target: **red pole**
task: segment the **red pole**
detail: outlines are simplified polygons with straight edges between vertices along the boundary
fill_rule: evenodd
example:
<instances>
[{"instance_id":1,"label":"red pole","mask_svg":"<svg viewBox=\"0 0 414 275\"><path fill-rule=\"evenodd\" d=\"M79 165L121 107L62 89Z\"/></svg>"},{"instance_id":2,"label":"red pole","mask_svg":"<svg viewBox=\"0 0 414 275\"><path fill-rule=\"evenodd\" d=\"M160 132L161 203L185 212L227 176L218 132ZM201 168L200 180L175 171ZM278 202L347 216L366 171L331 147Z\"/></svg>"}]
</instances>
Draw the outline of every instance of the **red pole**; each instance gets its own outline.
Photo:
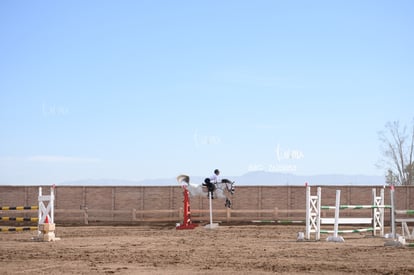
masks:
<instances>
[{"instance_id":1,"label":"red pole","mask_svg":"<svg viewBox=\"0 0 414 275\"><path fill-rule=\"evenodd\" d=\"M183 224L180 225L175 228L179 230L182 229L193 229L197 226L199 226L197 224L193 224L191 220L190 201L189 196L189 192L185 186L183 186L184 200L184 215Z\"/></svg>"}]
</instances>

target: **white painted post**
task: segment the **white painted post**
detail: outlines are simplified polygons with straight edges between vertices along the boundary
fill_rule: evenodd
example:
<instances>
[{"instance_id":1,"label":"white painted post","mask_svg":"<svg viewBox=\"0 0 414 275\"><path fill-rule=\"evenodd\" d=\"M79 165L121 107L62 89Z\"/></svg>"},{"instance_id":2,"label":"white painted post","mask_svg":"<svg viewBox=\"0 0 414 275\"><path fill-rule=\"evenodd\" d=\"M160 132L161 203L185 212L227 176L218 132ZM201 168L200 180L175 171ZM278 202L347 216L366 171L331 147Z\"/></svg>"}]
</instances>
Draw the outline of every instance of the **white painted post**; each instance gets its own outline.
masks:
<instances>
[{"instance_id":1,"label":"white painted post","mask_svg":"<svg viewBox=\"0 0 414 275\"><path fill-rule=\"evenodd\" d=\"M210 225L211 227L213 223L212 212L212 192L209 192L209 203L210 219Z\"/></svg>"},{"instance_id":2,"label":"white painted post","mask_svg":"<svg viewBox=\"0 0 414 275\"><path fill-rule=\"evenodd\" d=\"M373 236L376 236L376 231L378 227L377 226L379 215L379 209L374 207L371 210L372 222L372 226L373 230L372 233ZM378 206L378 203L376 195L376 190L374 187L372 190L372 205L374 206Z\"/></svg>"},{"instance_id":3,"label":"white painted post","mask_svg":"<svg viewBox=\"0 0 414 275\"><path fill-rule=\"evenodd\" d=\"M384 220L385 206L384 208L385 202L385 192L384 188L382 188L380 193L381 199L381 205L383 206L380 210L380 220L381 224L380 233L381 231L380 236L383 237L384 235L384 230L385 224Z\"/></svg>"},{"instance_id":4,"label":"white painted post","mask_svg":"<svg viewBox=\"0 0 414 275\"><path fill-rule=\"evenodd\" d=\"M317 187L317 193L316 197L311 195L311 190L310 186L307 186L306 189L306 233L305 237L308 241L310 238L311 233L315 233L315 240L320 240L320 226L321 200L321 187Z\"/></svg>"},{"instance_id":5,"label":"white painted post","mask_svg":"<svg viewBox=\"0 0 414 275\"><path fill-rule=\"evenodd\" d=\"M210 218L210 224L206 225L205 228L208 229L213 229L218 227L218 223L213 223L212 210L212 192L209 192L209 202Z\"/></svg>"},{"instance_id":6,"label":"white painted post","mask_svg":"<svg viewBox=\"0 0 414 275\"><path fill-rule=\"evenodd\" d=\"M305 238L308 240L310 240L311 223L310 220L311 215L310 210L311 212L310 198L311 194L310 193L310 186L306 186L306 233L305 231L306 235Z\"/></svg>"},{"instance_id":7,"label":"white painted post","mask_svg":"<svg viewBox=\"0 0 414 275\"><path fill-rule=\"evenodd\" d=\"M42 216L42 212L41 203L42 203L40 198L42 197L42 187L39 187L38 202L38 235L39 237L41 233L40 229L40 225L42 222L41 223Z\"/></svg>"},{"instance_id":8,"label":"white painted post","mask_svg":"<svg viewBox=\"0 0 414 275\"><path fill-rule=\"evenodd\" d=\"M340 196L341 192L340 190L336 190L336 195L335 214L335 218L334 231L334 235L327 238L327 241L334 242L344 242L344 240L342 237L338 237L339 218L340 202Z\"/></svg>"},{"instance_id":9,"label":"white painted post","mask_svg":"<svg viewBox=\"0 0 414 275\"><path fill-rule=\"evenodd\" d=\"M41 186L39 188L38 207L39 207L38 218L39 216L38 227L38 239L45 241L52 241L59 240L59 238L56 238L54 233L55 229L54 218L54 187L51 187L50 191L50 195L43 195Z\"/></svg>"},{"instance_id":10,"label":"white painted post","mask_svg":"<svg viewBox=\"0 0 414 275\"><path fill-rule=\"evenodd\" d=\"M50 192L50 200L49 205L50 203L50 215L51 219L50 223L54 224L54 203L55 199L54 192L54 187L51 187Z\"/></svg>"},{"instance_id":11,"label":"white painted post","mask_svg":"<svg viewBox=\"0 0 414 275\"><path fill-rule=\"evenodd\" d=\"M39 195L38 199L39 211L39 224L41 224L45 223L46 217L48 218L48 222L50 223L54 223L54 191L53 186L50 191L50 195L43 195L42 192L42 187L39 187ZM47 206L45 204L46 202Z\"/></svg>"},{"instance_id":12,"label":"white painted post","mask_svg":"<svg viewBox=\"0 0 414 275\"><path fill-rule=\"evenodd\" d=\"M320 240L321 222L321 187L318 187L317 192L317 212L316 221L317 227L316 236L316 240Z\"/></svg>"},{"instance_id":13,"label":"white painted post","mask_svg":"<svg viewBox=\"0 0 414 275\"><path fill-rule=\"evenodd\" d=\"M341 191L340 190L336 190L336 197L335 212L335 216L334 233L334 237L337 238L338 236L339 219L339 215L340 199L340 195Z\"/></svg>"},{"instance_id":14,"label":"white painted post","mask_svg":"<svg viewBox=\"0 0 414 275\"><path fill-rule=\"evenodd\" d=\"M395 186L391 185L391 192L390 190L391 196L391 220L392 234L392 238L395 239L396 239L395 216L395 210L394 193L394 187Z\"/></svg>"}]
</instances>

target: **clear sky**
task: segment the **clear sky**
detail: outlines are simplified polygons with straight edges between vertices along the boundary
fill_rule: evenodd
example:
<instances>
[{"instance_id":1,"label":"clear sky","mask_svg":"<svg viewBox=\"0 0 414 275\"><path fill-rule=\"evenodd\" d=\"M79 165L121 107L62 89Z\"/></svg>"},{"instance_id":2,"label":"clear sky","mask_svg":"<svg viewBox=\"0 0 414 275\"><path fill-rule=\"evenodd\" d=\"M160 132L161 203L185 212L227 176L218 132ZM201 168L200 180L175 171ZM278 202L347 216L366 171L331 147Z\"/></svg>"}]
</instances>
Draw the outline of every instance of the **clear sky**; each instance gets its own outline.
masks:
<instances>
[{"instance_id":1,"label":"clear sky","mask_svg":"<svg viewBox=\"0 0 414 275\"><path fill-rule=\"evenodd\" d=\"M113 1L3 1L0 6L0 184L50 184L73 180L109 178L113 179L138 180L174 177L182 173L208 177L215 168L220 168L223 174L236 176L259 170L307 175L324 174L351 174L384 175L375 165L381 157L378 131L383 130L386 122L396 120L408 124L414 116L414 1L408 1Z\"/></svg>"}]
</instances>

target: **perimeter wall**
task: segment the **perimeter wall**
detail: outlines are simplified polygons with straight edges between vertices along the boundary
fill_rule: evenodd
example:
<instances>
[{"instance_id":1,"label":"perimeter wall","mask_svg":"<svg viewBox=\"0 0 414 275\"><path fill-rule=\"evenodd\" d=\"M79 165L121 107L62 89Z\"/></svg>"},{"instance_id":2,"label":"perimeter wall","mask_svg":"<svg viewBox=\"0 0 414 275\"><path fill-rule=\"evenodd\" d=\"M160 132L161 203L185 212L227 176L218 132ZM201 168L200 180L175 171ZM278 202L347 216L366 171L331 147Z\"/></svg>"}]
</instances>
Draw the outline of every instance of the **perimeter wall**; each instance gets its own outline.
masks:
<instances>
[{"instance_id":1,"label":"perimeter wall","mask_svg":"<svg viewBox=\"0 0 414 275\"><path fill-rule=\"evenodd\" d=\"M57 186L55 190L55 224L97 224L101 223L124 224L137 224L147 222L182 222L183 204L183 189L178 186L153 187L149 186L115 186L109 187L87 186ZM305 187L299 186L238 186L232 200L233 204L232 210L225 208L223 200L217 199L213 200L214 220L226 222L250 222L254 220L270 221L293 220L305 220L306 196ZM362 205L372 204L372 189L375 188L378 196L382 187L364 186L322 186L322 205L335 205L335 190L341 189L341 204ZM30 186L0 186L0 206L26 206L37 205L38 187ZM209 221L209 206L207 197L190 197L192 221ZM396 187L396 209L414 209L414 186L410 187ZM370 217L370 210L341 210L341 216L364 217ZM385 188L385 204L390 204L390 197L389 188ZM50 194L50 187L43 186L43 194ZM328 211L321 216L333 216L334 211ZM316 187L312 187L312 193L316 195ZM389 220L389 214L386 209L385 218ZM5 211L0 211L0 216L6 216ZM7 215L12 215L10 210Z\"/></svg>"}]
</instances>

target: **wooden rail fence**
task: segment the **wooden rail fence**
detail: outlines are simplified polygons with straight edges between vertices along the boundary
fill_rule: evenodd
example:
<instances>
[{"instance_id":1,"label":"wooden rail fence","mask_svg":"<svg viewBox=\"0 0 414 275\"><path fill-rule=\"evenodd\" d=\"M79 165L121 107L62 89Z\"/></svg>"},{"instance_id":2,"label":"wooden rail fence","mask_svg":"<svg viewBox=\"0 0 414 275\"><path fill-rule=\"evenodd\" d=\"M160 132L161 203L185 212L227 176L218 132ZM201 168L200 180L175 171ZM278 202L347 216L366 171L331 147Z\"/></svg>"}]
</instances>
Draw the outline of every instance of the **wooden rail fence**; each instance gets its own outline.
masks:
<instances>
[{"instance_id":1,"label":"wooden rail fence","mask_svg":"<svg viewBox=\"0 0 414 275\"><path fill-rule=\"evenodd\" d=\"M159 210L139 210L135 209L125 210L108 210L83 208L85 209L55 209L55 215L56 223L61 224L82 224L87 225L91 223L131 223L158 222L180 222L183 218L183 208L173 210L169 209ZM256 210L258 209L251 210L247 209L237 210L227 208L225 209L218 209L214 210L213 215L214 220L227 223L236 222L259 222L284 223L282 224L305 222L306 209L277 209L279 208ZM209 209L192 209L191 214L193 222L206 222L209 218ZM358 210L353 210L352 215L358 214ZM386 221L390 222L388 215L386 215ZM361 211L361 215L365 214Z\"/></svg>"}]
</instances>

